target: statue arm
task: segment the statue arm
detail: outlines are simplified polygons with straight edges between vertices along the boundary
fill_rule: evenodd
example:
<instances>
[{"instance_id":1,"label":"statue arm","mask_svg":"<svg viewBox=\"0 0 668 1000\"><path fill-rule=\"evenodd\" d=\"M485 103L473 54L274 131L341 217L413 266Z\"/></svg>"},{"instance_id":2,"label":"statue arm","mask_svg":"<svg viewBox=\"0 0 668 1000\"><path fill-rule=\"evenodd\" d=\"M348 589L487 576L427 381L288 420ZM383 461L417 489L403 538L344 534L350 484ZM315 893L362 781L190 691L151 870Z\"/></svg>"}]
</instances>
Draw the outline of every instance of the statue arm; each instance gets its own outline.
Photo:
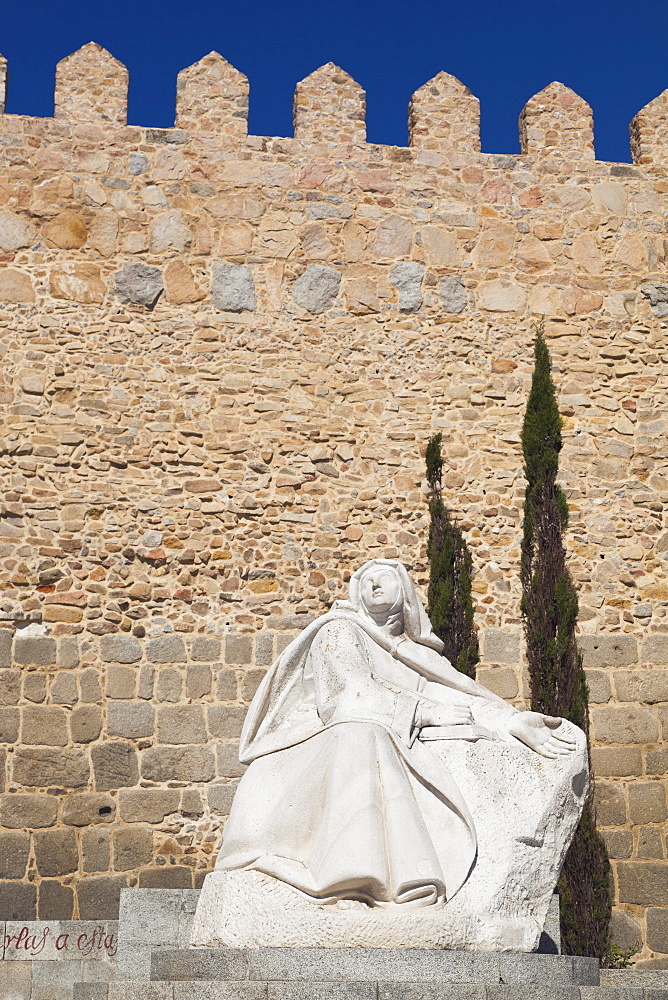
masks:
<instances>
[{"instance_id":1,"label":"statue arm","mask_svg":"<svg viewBox=\"0 0 668 1000\"><path fill-rule=\"evenodd\" d=\"M310 656L314 679L317 711L324 724L348 721L376 721L388 727L409 744L414 739L416 711L420 700L417 695L389 684L373 674L369 656L360 630L351 622L341 620L331 622L321 628L311 645Z\"/></svg>"}]
</instances>

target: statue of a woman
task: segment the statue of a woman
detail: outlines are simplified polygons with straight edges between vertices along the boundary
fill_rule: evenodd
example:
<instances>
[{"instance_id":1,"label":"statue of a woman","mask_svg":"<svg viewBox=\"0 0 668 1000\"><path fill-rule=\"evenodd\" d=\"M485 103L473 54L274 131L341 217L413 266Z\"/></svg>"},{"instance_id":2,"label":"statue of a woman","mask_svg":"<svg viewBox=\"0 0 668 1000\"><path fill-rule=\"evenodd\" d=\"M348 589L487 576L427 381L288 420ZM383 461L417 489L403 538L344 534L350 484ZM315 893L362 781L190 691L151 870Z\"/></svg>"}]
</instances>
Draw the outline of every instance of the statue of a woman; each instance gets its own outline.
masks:
<instances>
[{"instance_id":1,"label":"statue of a woman","mask_svg":"<svg viewBox=\"0 0 668 1000\"><path fill-rule=\"evenodd\" d=\"M454 668L440 653L443 644L434 634L405 567L398 561L376 559L366 563L351 579L348 602L337 601L330 612L311 623L285 650L267 674L249 709L241 737L240 760L250 765L240 783L227 824L214 873L261 872L263 886L279 882L297 892L306 906L383 909L397 913L417 908L442 908L453 899L477 865L479 817L472 815L466 789L450 768L458 745L502 744L522 751L512 760L578 758L575 771L586 769L586 741L578 729L563 720L517 710ZM212 931L206 881L195 934L195 942L210 943ZM584 799L586 773L575 796L567 831L569 840ZM568 844L559 846L558 867ZM503 790L512 801L513 787Z\"/></svg>"}]
</instances>

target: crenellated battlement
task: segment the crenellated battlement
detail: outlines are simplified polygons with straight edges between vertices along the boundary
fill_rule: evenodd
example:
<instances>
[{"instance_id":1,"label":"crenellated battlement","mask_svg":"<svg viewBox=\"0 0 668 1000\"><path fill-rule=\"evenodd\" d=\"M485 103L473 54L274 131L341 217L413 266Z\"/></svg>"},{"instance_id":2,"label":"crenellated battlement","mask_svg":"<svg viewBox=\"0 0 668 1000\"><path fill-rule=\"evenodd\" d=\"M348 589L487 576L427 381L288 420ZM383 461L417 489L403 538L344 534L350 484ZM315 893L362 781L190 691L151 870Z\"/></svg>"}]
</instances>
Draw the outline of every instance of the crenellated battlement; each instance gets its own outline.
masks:
<instances>
[{"instance_id":1,"label":"crenellated battlement","mask_svg":"<svg viewBox=\"0 0 668 1000\"><path fill-rule=\"evenodd\" d=\"M177 76L175 128L187 131L190 137L226 147L243 144L248 136L249 79L214 50L181 72ZM100 45L92 41L57 63L55 82L54 119L37 119L48 129L48 122L78 124L91 123L112 128L127 125L128 69ZM293 106L294 138L303 144L356 145L366 144L366 96L362 87L345 70L329 62L296 84ZM460 80L442 71L413 93L408 108L408 148L458 154L480 153L480 102ZM595 160L593 113L588 103L564 84L554 81L529 100L518 117L521 154L537 158L558 158L585 163ZM638 165L664 167L668 164L668 89L639 111L630 124L632 160ZM8 72L7 60L0 56L0 115L5 113Z\"/></svg>"}]
</instances>

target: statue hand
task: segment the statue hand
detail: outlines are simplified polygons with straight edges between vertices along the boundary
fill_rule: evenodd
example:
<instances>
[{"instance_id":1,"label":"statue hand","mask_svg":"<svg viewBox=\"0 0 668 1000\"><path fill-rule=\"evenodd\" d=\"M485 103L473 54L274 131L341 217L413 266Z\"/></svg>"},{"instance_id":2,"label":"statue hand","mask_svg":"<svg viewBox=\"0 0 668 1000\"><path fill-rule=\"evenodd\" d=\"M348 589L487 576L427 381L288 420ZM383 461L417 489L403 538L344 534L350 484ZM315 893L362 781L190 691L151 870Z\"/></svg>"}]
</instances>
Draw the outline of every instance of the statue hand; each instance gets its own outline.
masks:
<instances>
[{"instance_id":1,"label":"statue hand","mask_svg":"<svg viewBox=\"0 0 668 1000\"><path fill-rule=\"evenodd\" d=\"M564 720L556 717L547 716L534 712L520 712L513 718L508 727L509 733L540 755L552 759L571 753L576 749L577 744L566 728L560 733Z\"/></svg>"},{"instance_id":2,"label":"statue hand","mask_svg":"<svg viewBox=\"0 0 668 1000\"><path fill-rule=\"evenodd\" d=\"M463 703L457 703L450 705L423 702L419 709L419 727L436 726L470 725L474 722L470 707Z\"/></svg>"}]
</instances>

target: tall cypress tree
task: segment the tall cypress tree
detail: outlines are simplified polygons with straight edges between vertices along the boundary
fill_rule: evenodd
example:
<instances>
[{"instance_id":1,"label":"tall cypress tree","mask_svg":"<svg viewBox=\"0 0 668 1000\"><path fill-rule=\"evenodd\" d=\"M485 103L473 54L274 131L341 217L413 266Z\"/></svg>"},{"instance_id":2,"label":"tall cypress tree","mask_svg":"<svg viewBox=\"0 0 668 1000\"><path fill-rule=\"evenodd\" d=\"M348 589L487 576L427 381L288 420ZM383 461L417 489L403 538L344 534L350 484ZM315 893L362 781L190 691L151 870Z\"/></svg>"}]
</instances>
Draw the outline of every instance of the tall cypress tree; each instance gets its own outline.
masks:
<instances>
[{"instance_id":1,"label":"tall cypress tree","mask_svg":"<svg viewBox=\"0 0 668 1000\"><path fill-rule=\"evenodd\" d=\"M430 563L430 577L428 591L428 613L434 631L444 642L444 654L457 669L475 679L475 667L479 659L477 636L473 627L474 608L471 593L472 571L472 558L460 528L451 518L442 498L442 475L443 463L441 451L442 436L439 432L429 440L426 451L426 472L429 489L430 524L427 550Z\"/></svg>"},{"instance_id":2,"label":"tall cypress tree","mask_svg":"<svg viewBox=\"0 0 668 1000\"><path fill-rule=\"evenodd\" d=\"M537 712L566 718L588 733L588 687L574 633L579 609L577 593L567 569L563 535L568 523L568 506L565 495L556 481L559 453L562 447L561 422L551 370L551 363L542 324L536 332L534 373L521 436L527 483L524 507L524 526L521 553L522 608L531 690L531 708ZM574 838L566 856L558 886L560 892L562 941L565 953L603 957L607 956L610 913L609 885L610 870L606 847L596 827L591 791Z\"/></svg>"}]
</instances>

